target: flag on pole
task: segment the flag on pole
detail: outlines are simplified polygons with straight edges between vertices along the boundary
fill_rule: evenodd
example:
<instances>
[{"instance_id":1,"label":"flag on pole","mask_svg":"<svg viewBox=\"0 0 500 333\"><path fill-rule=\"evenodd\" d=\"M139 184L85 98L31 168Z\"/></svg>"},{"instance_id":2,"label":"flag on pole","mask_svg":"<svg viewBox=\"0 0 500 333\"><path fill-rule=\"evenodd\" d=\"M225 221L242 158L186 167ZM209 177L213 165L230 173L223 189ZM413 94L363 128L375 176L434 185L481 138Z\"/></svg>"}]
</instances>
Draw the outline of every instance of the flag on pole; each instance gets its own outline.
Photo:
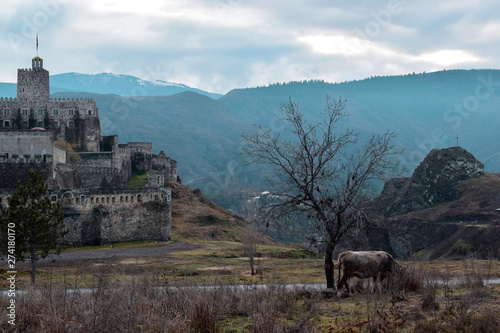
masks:
<instances>
[{"instance_id":1,"label":"flag on pole","mask_svg":"<svg viewBox=\"0 0 500 333\"><path fill-rule=\"evenodd\" d=\"M37 56L38 54L38 33L37 31L36 38L36 46Z\"/></svg>"}]
</instances>

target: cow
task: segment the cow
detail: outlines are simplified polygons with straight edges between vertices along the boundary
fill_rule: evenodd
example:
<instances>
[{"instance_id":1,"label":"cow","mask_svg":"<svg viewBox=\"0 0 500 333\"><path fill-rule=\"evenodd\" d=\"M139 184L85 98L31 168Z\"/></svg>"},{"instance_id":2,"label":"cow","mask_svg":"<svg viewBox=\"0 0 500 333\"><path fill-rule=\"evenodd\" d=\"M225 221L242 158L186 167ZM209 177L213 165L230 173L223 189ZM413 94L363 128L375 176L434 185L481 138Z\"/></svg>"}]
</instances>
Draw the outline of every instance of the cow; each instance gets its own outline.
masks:
<instances>
[{"instance_id":1,"label":"cow","mask_svg":"<svg viewBox=\"0 0 500 333\"><path fill-rule=\"evenodd\" d=\"M368 278L373 278L374 283L377 281L381 281L388 277L391 274L400 271L400 266L396 263L391 255L383 251L347 251L340 254L338 258L339 274L338 281L338 290L340 291L343 286L349 291L348 278L355 277L363 279Z\"/></svg>"}]
</instances>

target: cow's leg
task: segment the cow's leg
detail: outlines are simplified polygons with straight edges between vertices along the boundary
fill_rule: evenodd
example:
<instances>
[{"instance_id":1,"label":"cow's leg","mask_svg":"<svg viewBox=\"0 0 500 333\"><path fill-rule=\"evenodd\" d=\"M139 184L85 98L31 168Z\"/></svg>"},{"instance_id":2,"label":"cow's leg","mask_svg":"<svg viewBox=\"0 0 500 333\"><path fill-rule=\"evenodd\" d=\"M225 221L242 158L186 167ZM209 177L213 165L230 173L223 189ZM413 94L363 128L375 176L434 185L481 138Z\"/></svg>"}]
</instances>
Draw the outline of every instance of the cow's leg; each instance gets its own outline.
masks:
<instances>
[{"instance_id":1,"label":"cow's leg","mask_svg":"<svg viewBox=\"0 0 500 333\"><path fill-rule=\"evenodd\" d=\"M340 281L338 285L338 290L340 291L342 287L342 286L346 285L345 286L348 292L349 290L349 288L347 280L348 280L348 276L344 275Z\"/></svg>"},{"instance_id":2,"label":"cow's leg","mask_svg":"<svg viewBox=\"0 0 500 333\"><path fill-rule=\"evenodd\" d=\"M377 280L378 280L377 276L373 276L373 281L371 289L371 293L374 293L375 291L375 289L377 285Z\"/></svg>"},{"instance_id":3,"label":"cow's leg","mask_svg":"<svg viewBox=\"0 0 500 333\"><path fill-rule=\"evenodd\" d=\"M382 288L382 282L384 277L379 273L376 277L373 277L374 281L374 285L376 282L377 288L379 293L382 293L383 289Z\"/></svg>"}]
</instances>

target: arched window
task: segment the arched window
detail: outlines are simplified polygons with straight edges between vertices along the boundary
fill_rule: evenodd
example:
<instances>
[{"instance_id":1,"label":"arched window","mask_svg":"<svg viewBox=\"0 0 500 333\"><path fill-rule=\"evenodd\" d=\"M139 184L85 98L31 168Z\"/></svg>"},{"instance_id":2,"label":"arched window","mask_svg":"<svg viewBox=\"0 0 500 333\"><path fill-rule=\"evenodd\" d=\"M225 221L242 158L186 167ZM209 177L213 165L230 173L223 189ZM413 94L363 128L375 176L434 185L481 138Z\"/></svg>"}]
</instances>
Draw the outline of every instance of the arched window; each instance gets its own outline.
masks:
<instances>
[{"instance_id":1,"label":"arched window","mask_svg":"<svg viewBox=\"0 0 500 333\"><path fill-rule=\"evenodd\" d=\"M67 192L63 194L61 199L63 204L67 204L72 205L73 203L74 196L73 195L71 192Z\"/></svg>"},{"instance_id":2,"label":"arched window","mask_svg":"<svg viewBox=\"0 0 500 333\"><path fill-rule=\"evenodd\" d=\"M6 120L4 122L4 127L9 128L10 126L10 121Z\"/></svg>"}]
</instances>

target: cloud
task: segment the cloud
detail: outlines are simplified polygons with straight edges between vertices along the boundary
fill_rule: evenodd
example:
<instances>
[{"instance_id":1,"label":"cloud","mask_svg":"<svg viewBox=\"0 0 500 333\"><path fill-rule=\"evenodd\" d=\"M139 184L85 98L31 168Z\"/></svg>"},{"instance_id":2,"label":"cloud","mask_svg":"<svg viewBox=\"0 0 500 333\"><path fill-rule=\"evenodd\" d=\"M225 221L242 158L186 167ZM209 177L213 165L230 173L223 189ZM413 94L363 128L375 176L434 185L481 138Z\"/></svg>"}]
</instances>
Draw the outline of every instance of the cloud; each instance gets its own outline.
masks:
<instances>
[{"instance_id":1,"label":"cloud","mask_svg":"<svg viewBox=\"0 0 500 333\"><path fill-rule=\"evenodd\" d=\"M435 52L422 54L415 59L429 62L437 65L446 66L450 66L462 64L470 64L475 63L480 61L480 58L477 57L466 51L462 50L440 50Z\"/></svg>"},{"instance_id":2,"label":"cloud","mask_svg":"<svg viewBox=\"0 0 500 333\"><path fill-rule=\"evenodd\" d=\"M236 87L245 87L292 80L319 79L340 81L365 78L374 75L400 74L448 68L499 67L500 20L497 16L500 5L487 0L431 1L392 0L387 2L358 1L334 3L324 0L255 1L231 0L151 0L140 2L129 0L25 0L7 3L0 14L0 46L4 51L0 56L0 81L15 81L16 68L30 66L34 51L34 34L36 29L40 35L40 55L45 59L45 65L53 74L72 71L91 73L108 71L188 84L203 89L224 93ZM14 34L24 43L17 45L8 38Z\"/></svg>"}]
</instances>

